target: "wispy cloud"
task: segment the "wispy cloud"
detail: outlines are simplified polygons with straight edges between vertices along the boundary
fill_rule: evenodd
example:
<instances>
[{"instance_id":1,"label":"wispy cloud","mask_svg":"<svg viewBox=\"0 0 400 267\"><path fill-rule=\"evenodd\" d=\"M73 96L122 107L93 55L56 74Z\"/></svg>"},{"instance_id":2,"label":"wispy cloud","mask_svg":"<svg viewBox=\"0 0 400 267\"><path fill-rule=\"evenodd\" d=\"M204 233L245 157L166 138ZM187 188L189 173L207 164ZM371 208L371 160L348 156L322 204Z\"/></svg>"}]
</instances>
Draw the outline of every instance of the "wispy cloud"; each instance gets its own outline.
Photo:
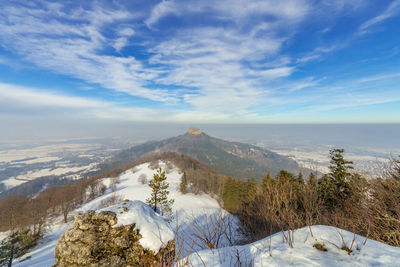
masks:
<instances>
[{"instance_id":1,"label":"wispy cloud","mask_svg":"<svg viewBox=\"0 0 400 267\"><path fill-rule=\"evenodd\" d=\"M264 96L263 90L258 89L263 82L289 76L294 70L294 66L266 67L253 67L262 60L270 60L275 57L288 36L276 33L289 22L296 23L308 12L308 4L303 0L273 1L262 1L246 2L245 9L239 8L240 0L236 3L201 1L162 1L151 10L150 15L145 21L148 26L155 25L162 17L172 14L178 16L182 14L188 16L192 13L210 11L214 17L226 21L239 19L243 22L251 22L247 28L207 26L187 29L175 33L158 44L148 44L146 48L153 56L148 60L138 60L134 55L118 56L106 52L108 47L112 47L118 52L135 41L136 33L134 23L136 15L120 8L105 9L97 5L89 7L68 9L60 4L35 4L31 7L23 6L5 6L0 13L0 39L8 49L21 55L27 60L43 68L78 78L92 84L98 84L105 88L156 101L175 103L184 100L196 109L205 108L203 99L215 98L214 91L221 92L228 89L234 95L226 95L226 102L219 98L220 105L208 105L208 109L229 110L241 100L243 108L261 100L260 96ZM195 91L188 95L179 91L168 89L168 86L195 87ZM120 24L128 26L116 29L112 36L104 34L103 29ZM271 15L277 17L266 23L264 19L253 19L254 13L258 16Z\"/></svg>"},{"instance_id":2,"label":"wispy cloud","mask_svg":"<svg viewBox=\"0 0 400 267\"><path fill-rule=\"evenodd\" d=\"M77 97L61 95L50 91L36 90L28 87L18 86L10 84L0 83L0 95L3 103L17 103L22 104L33 107L37 106L42 107L52 107L75 108L83 108L87 109L94 108L105 108L110 105L100 101L96 101L92 99L88 99Z\"/></svg>"},{"instance_id":3,"label":"wispy cloud","mask_svg":"<svg viewBox=\"0 0 400 267\"><path fill-rule=\"evenodd\" d=\"M400 10L400 0L394 0L383 12L375 17L372 18L363 23L359 28L359 34L363 34L368 33L369 29L377 24L378 24L390 18L399 14Z\"/></svg>"},{"instance_id":4,"label":"wispy cloud","mask_svg":"<svg viewBox=\"0 0 400 267\"><path fill-rule=\"evenodd\" d=\"M244 3L240 1L233 3L229 1L214 2L206 1L164 1L154 8L150 20L152 26L156 27L158 21L165 16L177 16L184 13L195 15L202 11L207 11L211 18L216 17L224 21L229 20L235 23L228 27L204 26L181 30L174 36L162 42L151 50L153 55L149 62L163 66L168 70L164 76L155 80L160 84L176 84L190 88L197 88L192 93L184 95L185 102L191 104L195 110L207 109L219 112L231 112L247 113L246 109L266 100L269 94L266 85L273 80L288 77L295 71L290 59L283 61L279 53L284 42L288 40L290 33L279 33L280 29L285 28L290 22L293 26L302 19L308 12L308 4L304 1L252 1ZM257 16L268 16L275 16L270 22L264 19L257 19ZM241 25L246 25L245 29L235 26L240 21Z\"/></svg>"},{"instance_id":5,"label":"wispy cloud","mask_svg":"<svg viewBox=\"0 0 400 267\"><path fill-rule=\"evenodd\" d=\"M362 83L372 82L376 81L385 80L390 80L393 78L400 78L400 72L396 72L398 73L389 73L377 75L372 76L368 77L361 78L357 80L357 82Z\"/></svg>"},{"instance_id":6,"label":"wispy cloud","mask_svg":"<svg viewBox=\"0 0 400 267\"><path fill-rule=\"evenodd\" d=\"M197 111L181 112L181 110L172 108L166 109L161 109L145 107L128 107L116 102L100 100L95 100L90 98L70 96L60 93L56 93L52 90L43 90L29 87L12 85L13 84L0 83L0 110L2 114L11 113L10 115L15 118L22 116L51 117L55 116L60 119L69 118L78 118L84 120L97 118L102 119L112 119L128 121L159 122L166 122L170 121L181 122L193 121L194 122L200 122L204 120L211 121L229 120L234 122L235 118L227 114L209 111Z\"/></svg>"},{"instance_id":7,"label":"wispy cloud","mask_svg":"<svg viewBox=\"0 0 400 267\"><path fill-rule=\"evenodd\" d=\"M339 99L332 97L323 85L324 73L319 73L319 69L307 73L307 66L322 62L326 56L344 48L352 42L348 37L335 38L335 17L362 9L364 1L358 0L313 1L303 0L231 0L211 1L179 0L147 1L141 9L132 8L133 3L100 0L76 5L69 3L49 3L44 1L0 3L0 43L3 48L29 66L36 66L38 70L47 70L78 80L86 87L106 89L127 99L124 104L103 100L78 97L44 91L16 88L13 94L10 85L1 84L0 93L5 97L33 107L55 107L74 109L107 118L132 118L140 120L233 120L239 117L243 120L262 119L268 108L258 110L254 107L285 105L289 103L309 105L323 97L327 98L326 106L336 106ZM363 24L359 30L365 31L397 14L400 0L394 0L383 13ZM134 103L128 103L132 99L145 102L144 106L136 107ZM316 43L304 45L304 38L314 38ZM11 63L0 56L0 65ZM308 33L310 24L313 28L313 33ZM330 20L319 27L318 23ZM351 35L359 29L355 26ZM326 35L328 41L321 41ZM330 29L322 34L323 29Z\"/></svg>"},{"instance_id":8,"label":"wispy cloud","mask_svg":"<svg viewBox=\"0 0 400 267\"><path fill-rule=\"evenodd\" d=\"M29 61L41 67L63 74L70 75L90 83L99 84L106 88L157 101L174 101L174 96L166 91L162 90L151 90L146 87L147 81L156 77L160 73L155 69L146 69L143 64L132 56L125 57L112 55L102 52L112 45L119 52L128 42L128 38L134 35L134 30L130 27L115 32L116 38L106 37L102 32L104 27L130 19L134 16L130 12L121 10L105 10L97 6L87 10L80 8L67 11L60 7L48 4L43 6L27 7L19 7L7 6L0 11L0 39L6 48L23 56Z\"/></svg>"}]
</instances>

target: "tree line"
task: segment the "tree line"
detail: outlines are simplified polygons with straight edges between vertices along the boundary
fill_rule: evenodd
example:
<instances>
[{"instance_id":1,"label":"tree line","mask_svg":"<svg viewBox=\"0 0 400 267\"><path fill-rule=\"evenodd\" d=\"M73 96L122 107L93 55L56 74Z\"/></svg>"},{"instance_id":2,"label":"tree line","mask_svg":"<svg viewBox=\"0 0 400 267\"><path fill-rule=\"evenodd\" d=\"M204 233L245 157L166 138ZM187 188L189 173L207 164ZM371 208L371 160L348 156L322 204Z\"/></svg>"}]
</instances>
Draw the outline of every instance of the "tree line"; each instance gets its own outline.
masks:
<instances>
[{"instance_id":1,"label":"tree line","mask_svg":"<svg viewBox=\"0 0 400 267\"><path fill-rule=\"evenodd\" d=\"M353 162L344 159L342 149L334 149L329 152L331 160L328 173L319 178L313 172L306 178L301 173L295 174L282 170L273 178L269 173L260 181L249 179L245 181L228 177L214 183L209 181L200 187L206 191L210 183L216 186L211 192L217 193L224 208L231 213L238 215L243 225L243 232L248 237L248 241L255 241L277 232L296 229L301 227L322 224L341 228L393 246L400 246L400 160L392 159L380 177L367 180L363 175L353 170Z\"/></svg>"}]
</instances>

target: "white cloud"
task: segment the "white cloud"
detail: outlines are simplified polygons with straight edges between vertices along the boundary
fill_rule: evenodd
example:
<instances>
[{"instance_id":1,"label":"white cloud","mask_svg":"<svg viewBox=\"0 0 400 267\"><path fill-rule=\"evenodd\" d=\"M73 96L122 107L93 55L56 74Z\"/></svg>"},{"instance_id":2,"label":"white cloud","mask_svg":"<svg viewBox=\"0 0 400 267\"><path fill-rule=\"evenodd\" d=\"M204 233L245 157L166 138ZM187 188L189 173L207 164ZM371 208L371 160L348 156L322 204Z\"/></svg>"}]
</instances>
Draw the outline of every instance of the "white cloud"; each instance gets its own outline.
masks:
<instances>
[{"instance_id":1,"label":"white cloud","mask_svg":"<svg viewBox=\"0 0 400 267\"><path fill-rule=\"evenodd\" d=\"M296 62L299 63L306 63L320 58L321 56L318 54L311 54L306 56L305 56L297 59Z\"/></svg>"},{"instance_id":2,"label":"white cloud","mask_svg":"<svg viewBox=\"0 0 400 267\"><path fill-rule=\"evenodd\" d=\"M204 27L183 31L175 37L161 43L151 51L155 54L150 61L155 64L160 64L168 68L167 74L155 80L159 83L164 84L179 85L189 88L198 88L192 94L186 95L185 102L191 104L195 110L204 109L230 113L235 112L244 112L248 108L265 100L267 88L260 85L275 79L288 76L294 71L294 67L285 65L291 60L279 60L279 64L275 62L278 67L267 67L268 64L258 64L263 59L268 63L270 58L276 57L285 39L281 37L274 37L272 33L273 27L259 36L252 31L243 33L236 29L229 29ZM266 28L255 24L253 29L260 30Z\"/></svg>"},{"instance_id":3,"label":"white cloud","mask_svg":"<svg viewBox=\"0 0 400 267\"><path fill-rule=\"evenodd\" d=\"M134 35L135 33L135 32L132 28L128 27L125 27L118 31L118 34L121 36L129 36L127 37Z\"/></svg>"},{"instance_id":4,"label":"white cloud","mask_svg":"<svg viewBox=\"0 0 400 267\"><path fill-rule=\"evenodd\" d=\"M121 29L117 32L120 37L115 40L113 46L117 52L119 52L125 47L129 44L129 37L133 36L135 33L135 32L132 28L128 27L126 27Z\"/></svg>"},{"instance_id":5,"label":"white cloud","mask_svg":"<svg viewBox=\"0 0 400 267\"><path fill-rule=\"evenodd\" d=\"M368 32L368 29L375 25L384 21L396 15L400 12L400 0L394 0L382 13L375 17L363 23L359 28L359 32L360 34L364 34Z\"/></svg>"},{"instance_id":6,"label":"white cloud","mask_svg":"<svg viewBox=\"0 0 400 267\"><path fill-rule=\"evenodd\" d=\"M113 46L117 52L120 52L122 49L123 48L128 44L128 39L124 37L119 37L121 38L116 39L113 45Z\"/></svg>"},{"instance_id":7,"label":"white cloud","mask_svg":"<svg viewBox=\"0 0 400 267\"><path fill-rule=\"evenodd\" d=\"M157 70L144 68L143 63L131 56L127 57L120 57L100 53L110 44L119 52L128 42L128 38L135 33L130 27L123 28L117 34L117 38L111 41L102 34L102 28L106 25L130 19L133 15L129 11L113 10L104 10L98 7L88 10L80 8L67 13L53 7L47 9L42 7L37 9L21 7L17 8L9 6L0 10L0 40L8 49L21 55L38 66L63 74L70 75L90 83L99 84L105 88L157 101L176 101L175 96L164 90L151 90L146 87L147 82L160 74Z\"/></svg>"},{"instance_id":8,"label":"white cloud","mask_svg":"<svg viewBox=\"0 0 400 267\"><path fill-rule=\"evenodd\" d=\"M152 27L152 25L165 16L169 14L179 14L179 12L175 3L173 0L163 0L152 9L151 14L149 18L145 20L145 22L148 27Z\"/></svg>"},{"instance_id":9,"label":"white cloud","mask_svg":"<svg viewBox=\"0 0 400 267\"><path fill-rule=\"evenodd\" d=\"M148 12L149 16L145 19L122 7L115 9L97 5L67 9L61 4L35 4L30 7L15 7L7 5L0 11L0 42L7 49L42 68L82 80L89 86L96 84L110 90L160 102L167 108L162 111L148 108L123 107L117 104L103 101L86 102L90 99L73 99L55 94L19 90L20 95L2 91L9 98L21 98L24 93L32 99L19 100L35 102L37 107L57 103L60 107L82 109L87 104L97 116L108 118L127 118L141 120L183 120L198 119L227 120L237 117L252 119L258 116L252 112L253 107L274 102L285 103L278 96L295 92L319 84L314 78L287 82L303 65L339 48L335 45L316 48L297 59L286 53L286 49L302 22L319 7L330 7L336 10L358 6L360 1L325 1L321 4L304 0L263 0L177 1L161 1ZM168 34L160 33L161 19L171 15L184 19L202 15L206 16L204 22L198 24L182 23L175 28L167 29ZM133 53L127 56L123 55L127 46L144 49L140 57ZM177 104L184 104L185 111L174 109ZM113 55L109 50L121 52ZM294 102L307 100L295 98ZM155 38L145 38L154 34ZM279 81L283 86L275 86Z\"/></svg>"},{"instance_id":10,"label":"white cloud","mask_svg":"<svg viewBox=\"0 0 400 267\"><path fill-rule=\"evenodd\" d=\"M22 86L12 85L13 84L0 83L0 95L3 103L18 103L26 105L33 107L52 107L75 108L105 108L109 106L107 103L90 99L83 98L70 96L66 96L54 93L49 91L45 91Z\"/></svg>"},{"instance_id":11,"label":"white cloud","mask_svg":"<svg viewBox=\"0 0 400 267\"><path fill-rule=\"evenodd\" d=\"M388 80L394 78L400 78L400 71L399 73L395 73L383 74L366 77L362 78L357 80L357 82L363 83L374 82L372 81Z\"/></svg>"},{"instance_id":12,"label":"white cloud","mask_svg":"<svg viewBox=\"0 0 400 267\"><path fill-rule=\"evenodd\" d=\"M216 1L206 0L202 1L188 0L181 1L177 0L163 0L154 7L145 22L148 27L151 27L161 19L169 15L174 15L176 16L184 14L205 12L212 17L214 15L220 18L224 18L228 20L242 20L254 16L275 16L281 19L290 20L297 20L302 18L310 11L310 4L305 0L254 0L250 1L246 0L224 0Z\"/></svg>"},{"instance_id":13,"label":"white cloud","mask_svg":"<svg viewBox=\"0 0 400 267\"><path fill-rule=\"evenodd\" d=\"M16 116L29 117L33 115L40 117L45 116L51 118L53 114L60 119L59 115L66 118L73 117L82 120L94 118L122 120L129 121L160 122L177 121L175 122L199 121L205 120L212 121L221 121L227 119L234 119L229 115L222 113L206 111L193 111L183 112L174 108L167 109L163 109L139 107L127 107L115 102L100 100L94 100L89 98L68 96L63 94L48 90L42 90L34 88L3 83L0 83L0 107L4 113L11 109L15 118Z\"/></svg>"}]
</instances>

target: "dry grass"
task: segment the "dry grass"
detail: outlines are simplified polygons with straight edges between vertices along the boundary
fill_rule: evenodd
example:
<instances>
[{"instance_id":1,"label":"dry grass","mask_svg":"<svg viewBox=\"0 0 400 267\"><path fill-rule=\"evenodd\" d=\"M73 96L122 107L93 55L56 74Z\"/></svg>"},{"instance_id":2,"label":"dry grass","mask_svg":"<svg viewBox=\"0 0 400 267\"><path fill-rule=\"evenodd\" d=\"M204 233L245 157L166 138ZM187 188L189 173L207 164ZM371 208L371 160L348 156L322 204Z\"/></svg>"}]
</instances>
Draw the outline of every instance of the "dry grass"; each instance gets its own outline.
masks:
<instances>
[{"instance_id":1,"label":"dry grass","mask_svg":"<svg viewBox=\"0 0 400 267\"><path fill-rule=\"evenodd\" d=\"M316 243L312 246L314 247L318 250L325 252L329 251L328 250L324 245L319 243Z\"/></svg>"}]
</instances>

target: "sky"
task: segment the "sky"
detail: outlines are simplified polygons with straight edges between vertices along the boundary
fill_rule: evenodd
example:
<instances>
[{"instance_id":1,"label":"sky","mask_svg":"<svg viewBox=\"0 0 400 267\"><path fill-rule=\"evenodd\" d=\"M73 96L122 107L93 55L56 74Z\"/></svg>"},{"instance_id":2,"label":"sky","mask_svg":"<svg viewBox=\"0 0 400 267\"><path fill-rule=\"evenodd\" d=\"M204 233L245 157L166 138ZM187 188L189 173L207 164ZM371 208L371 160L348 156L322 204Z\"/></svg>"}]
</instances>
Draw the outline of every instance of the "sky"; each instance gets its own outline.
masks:
<instances>
[{"instance_id":1,"label":"sky","mask_svg":"<svg viewBox=\"0 0 400 267\"><path fill-rule=\"evenodd\" d=\"M69 123L78 123L83 126L93 123L106 125L111 122L218 123L400 123L400 0L202 0L68 1L15 1L0 1L0 121L9 135L45 125L51 128L53 124L68 131Z\"/></svg>"}]
</instances>

